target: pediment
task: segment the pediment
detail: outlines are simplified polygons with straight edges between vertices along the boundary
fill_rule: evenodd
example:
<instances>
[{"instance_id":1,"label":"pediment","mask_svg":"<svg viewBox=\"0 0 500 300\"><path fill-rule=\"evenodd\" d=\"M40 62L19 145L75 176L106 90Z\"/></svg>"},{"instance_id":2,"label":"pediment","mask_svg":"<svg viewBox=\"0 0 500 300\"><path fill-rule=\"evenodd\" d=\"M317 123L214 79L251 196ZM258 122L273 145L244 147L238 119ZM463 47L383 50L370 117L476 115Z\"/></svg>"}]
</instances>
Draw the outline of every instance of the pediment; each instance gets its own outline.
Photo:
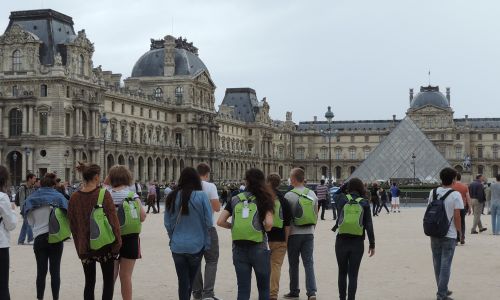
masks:
<instances>
[{"instance_id":1,"label":"pediment","mask_svg":"<svg viewBox=\"0 0 500 300\"><path fill-rule=\"evenodd\" d=\"M202 72L197 75L195 79L196 81L208 84L214 87L215 87L215 85L210 76L207 72L208 71L203 70Z\"/></svg>"},{"instance_id":2,"label":"pediment","mask_svg":"<svg viewBox=\"0 0 500 300\"><path fill-rule=\"evenodd\" d=\"M432 105L426 105L417 109L411 110L410 111L410 112L415 114L416 113L428 114L437 113L448 112L449 110L449 109L436 106Z\"/></svg>"},{"instance_id":3,"label":"pediment","mask_svg":"<svg viewBox=\"0 0 500 300\"><path fill-rule=\"evenodd\" d=\"M24 30L21 26L17 24L13 24L5 33L4 35L0 36L0 44L15 44L38 43L42 43L39 38L35 35L29 32Z\"/></svg>"}]
</instances>

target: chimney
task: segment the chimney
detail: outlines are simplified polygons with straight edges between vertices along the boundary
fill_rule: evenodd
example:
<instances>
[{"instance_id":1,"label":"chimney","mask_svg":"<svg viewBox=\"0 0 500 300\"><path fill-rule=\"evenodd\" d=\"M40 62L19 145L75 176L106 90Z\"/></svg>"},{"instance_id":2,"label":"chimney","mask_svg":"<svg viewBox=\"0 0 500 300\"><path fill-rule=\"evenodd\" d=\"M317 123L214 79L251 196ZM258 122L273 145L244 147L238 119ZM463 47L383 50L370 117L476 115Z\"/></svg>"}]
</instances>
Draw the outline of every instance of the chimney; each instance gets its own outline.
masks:
<instances>
[{"instance_id":1,"label":"chimney","mask_svg":"<svg viewBox=\"0 0 500 300\"><path fill-rule=\"evenodd\" d=\"M450 91L450 87L447 87L446 90L446 97L448 101L449 106L451 106L451 102Z\"/></svg>"},{"instance_id":2,"label":"chimney","mask_svg":"<svg viewBox=\"0 0 500 300\"><path fill-rule=\"evenodd\" d=\"M411 105L411 101L413 100L413 88L410 88L409 91L409 97L410 103Z\"/></svg>"},{"instance_id":3,"label":"chimney","mask_svg":"<svg viewBox=\"0 0 500 300\"><path fill-rule=\"evenodd\" d=\"M166 35L164 39L164 50L165 54L164 59L164 76L166 77L170 77L174 76L175 70L175 46L176 46L174 37L170 35Z\"/></svg>"},{"instance_id":4,"label":"chimney","mask_svg":"<svg viewBox=\"0 0 500 300\"><path fill-rule=\"evenodd\" d=\"M314 116L314 123L318 122L317 121L317 116Z\"/></svg>"}]
</instances>

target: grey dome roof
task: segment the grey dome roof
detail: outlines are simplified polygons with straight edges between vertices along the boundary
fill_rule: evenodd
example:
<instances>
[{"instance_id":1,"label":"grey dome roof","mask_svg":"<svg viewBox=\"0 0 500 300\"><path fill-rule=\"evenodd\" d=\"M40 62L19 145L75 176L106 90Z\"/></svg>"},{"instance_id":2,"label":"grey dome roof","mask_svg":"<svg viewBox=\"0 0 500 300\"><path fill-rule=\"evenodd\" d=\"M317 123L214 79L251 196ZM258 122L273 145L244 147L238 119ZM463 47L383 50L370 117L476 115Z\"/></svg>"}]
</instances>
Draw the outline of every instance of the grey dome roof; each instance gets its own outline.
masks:
<instances>
[{"instance_id":1,"label":"grey dome roof","mask_svg":"<svg viewBox=\"0 0 500 300\"><path fill-rule=\"evenodd\" d=\"M151 50L142 55L136 63L132 71L132 77L160 76L164 76L164 58L165 54L163 48ZM191 52L184 49L175 48L175 71L174 75L196 75L205 70L208 74L208 70L200 58Z\"/></svg>"},{"instance_id":2,"label":"grey dome roof","mask_svg":"<svg viewBox=\"0 0 500 300\"><path fill-rule=\"evenodd\" d=\"M412 100L410 106L411 109L416 109L428 105L432 105L438 107L445 108L449 108L449 103L447 99L439 90L438 86L432 87L434 86L429 86L425 87L421 87L419 92Z\"/></svg>"}]
</instances>

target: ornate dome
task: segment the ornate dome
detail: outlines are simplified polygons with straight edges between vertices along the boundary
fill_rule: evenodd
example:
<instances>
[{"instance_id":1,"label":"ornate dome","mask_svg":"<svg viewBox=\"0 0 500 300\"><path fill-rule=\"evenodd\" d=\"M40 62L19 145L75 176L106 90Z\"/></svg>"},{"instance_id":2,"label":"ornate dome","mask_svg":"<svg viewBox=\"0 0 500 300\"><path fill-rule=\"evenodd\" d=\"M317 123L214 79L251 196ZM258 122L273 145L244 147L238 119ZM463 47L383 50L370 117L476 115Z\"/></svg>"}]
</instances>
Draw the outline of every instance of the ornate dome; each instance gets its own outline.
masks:
<instances>
[{"instance_id":1,"label":"ornate dome","mask_svg":"<svg viewBox=\"0 0 500 300\"><path fill-rule=\"evenodd\" d=\"M203 61L198 57L197 48L192 45L192 43L187 43L185 39L180 38L176 40L175 53L175 70L174 75L196 75L204 71L209 72ZM133 67L132 73L132 77L164 76L164 66L165 50L163 44L163 40L151 40L151 50L142 55Z\"/></svg>"},{"instance_id":2,"label":"ornate dome","mask_svg":"<svg viewBox=\"0 0 500 300\"><path fill-rule=\"evenodd\" d=\"M437 107L446 108L450 107L448 99L439 91L439 86L434 87L429 85L429 86L420 88L420 92L412 99L410 105L410 109L416 109L428 105L432 105Z\"/></svg>"}]
</instances>

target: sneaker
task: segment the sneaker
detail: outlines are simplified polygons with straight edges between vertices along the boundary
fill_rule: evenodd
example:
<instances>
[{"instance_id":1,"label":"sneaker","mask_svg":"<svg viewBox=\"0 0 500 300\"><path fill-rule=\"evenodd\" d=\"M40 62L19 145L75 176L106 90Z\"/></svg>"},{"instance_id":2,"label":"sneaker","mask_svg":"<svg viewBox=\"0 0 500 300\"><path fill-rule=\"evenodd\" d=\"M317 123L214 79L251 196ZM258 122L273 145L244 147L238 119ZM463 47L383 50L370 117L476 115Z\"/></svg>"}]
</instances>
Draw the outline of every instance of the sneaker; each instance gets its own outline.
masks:
<instances>
[{"instance_id":1,"label":"sneaker","mask_svg":"<svg viewBox=\"0 0 500 300\"><path fill-rule=\"evenodd\" d=\"M479 230L479 232L483 232L487 230L487 228L483 228Z\"/></svg>"},{"instance_id":2,"label":"sneaker","mask_svg":"<svg viewBox=\"0 0 500 300\"><path fill-rule=\"evenodd\" d=\"M471 231L471 234L478 234L478 232L476 231Z\"/></svg>"},{"instance_id":3,"label":"sneaker","mask_svg":"<svg viewBox=\"0 0 500 300\"><path fill-rule=\"evenodd\" d=\"M449 296L450 296L454 293L450 290L448 290L446 295Z\"/></svg>"},{"instance_id":4,"label":"sneaker","mask_svg":"<svg viewBox=\"0 0 500 300\"><path fill-rule=\"evenodd\" d=\"M398 214L399 213L402 211L398 210Z\"/></svg>"},{"instance_id":5,"label":"sneaker","mask_svg":"<svg viewBox=\"0 0 500 300\"><path fill-rule=\"evenodd\" d=\"M291 292L289 293L284 295L283 297L287 299L290 299L299 298L299 294L296 294Z\"/></svg>"},{"instance_id":6,"label":"sneaker","mask_svg":"<svg viewBox=\"0 0 500 300\"><path fill-rule=\"evenodd\" d=\"M18 242L18 245L24 245L24 242Z\"/></svg>"}]
</instances>

